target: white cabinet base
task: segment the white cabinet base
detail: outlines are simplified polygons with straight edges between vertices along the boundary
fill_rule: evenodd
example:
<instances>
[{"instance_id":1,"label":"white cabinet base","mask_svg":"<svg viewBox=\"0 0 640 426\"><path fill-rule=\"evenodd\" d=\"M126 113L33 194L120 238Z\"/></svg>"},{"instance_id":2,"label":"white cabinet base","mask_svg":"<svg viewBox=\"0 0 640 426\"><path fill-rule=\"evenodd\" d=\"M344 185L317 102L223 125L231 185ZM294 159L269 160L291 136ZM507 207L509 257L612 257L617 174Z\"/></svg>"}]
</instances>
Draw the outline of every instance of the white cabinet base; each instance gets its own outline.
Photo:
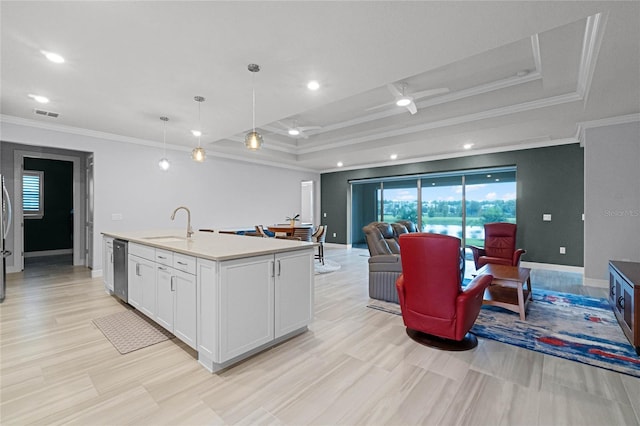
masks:
<instances>
[{"instance_id":1,"label":"white cabinet base","mask_svg":"<svg viewBox=\"0 0 640 426\"><path fill-rule=\"evenodd\" d=\"M309 327L305 326L262 345L226 361L222 363L217 363L210 359L207 353L202 351L198 351L198 362L207 370L212 373L216 373L256 354L264 350L277 345L307 331Z\"/></svg>"}]
</instances>

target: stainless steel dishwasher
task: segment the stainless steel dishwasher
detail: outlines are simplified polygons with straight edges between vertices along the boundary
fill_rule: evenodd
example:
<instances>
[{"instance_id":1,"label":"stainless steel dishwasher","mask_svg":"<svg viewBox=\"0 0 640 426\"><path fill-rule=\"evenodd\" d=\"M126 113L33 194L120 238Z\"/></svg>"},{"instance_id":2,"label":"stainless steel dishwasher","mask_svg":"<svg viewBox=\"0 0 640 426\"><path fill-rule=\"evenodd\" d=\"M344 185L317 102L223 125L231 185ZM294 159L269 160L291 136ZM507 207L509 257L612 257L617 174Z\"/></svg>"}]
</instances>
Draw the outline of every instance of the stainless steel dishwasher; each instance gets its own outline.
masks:
<instances>
[{"instance_id":1,"label":"stainless steel dishwasher","mask_svg":"<svg viewBox=\"0 0 640 426\"><path fill-rule=\"evenodd\" d=\"M114 268L114 292L117 297L126 303L128 302L128 242L124 240L114 239L113 244Z\"/></svg>"}]
</instances>

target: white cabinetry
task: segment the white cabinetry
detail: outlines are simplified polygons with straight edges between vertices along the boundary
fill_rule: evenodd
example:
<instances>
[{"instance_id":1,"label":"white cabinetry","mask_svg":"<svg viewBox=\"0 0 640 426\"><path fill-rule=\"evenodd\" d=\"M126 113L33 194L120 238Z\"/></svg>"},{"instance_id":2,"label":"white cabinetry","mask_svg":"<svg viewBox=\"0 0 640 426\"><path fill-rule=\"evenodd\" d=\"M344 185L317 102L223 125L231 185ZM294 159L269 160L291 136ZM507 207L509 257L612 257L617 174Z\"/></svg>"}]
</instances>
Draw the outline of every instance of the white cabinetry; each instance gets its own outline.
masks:
<instances>
[{"instance_id":1,"label":"white cabinetry","mask_svg":"<svg viewBox=\"0 0 640 426\"><path fill-rule=\"evenodd\" d=\"M275 307L274 311L275 317L275 338L278 338L307 325L311 322L313 314L313 257L304 252L291 252L293 253L276 254L275 259Z\"/></svg>"},{"instance_id":2,"label":"white cabinetry","mask_svg":"<svg viewBox=\"0 0 640 426\"><path fill-rule=\"evenodd\" d=\"M172 266L157 264L157 281L156 285L157 297L157 310L156 321L195 350L197 337L196 296L196 278L195 274L196 262L194 257L172 253ZM163 254L164 259L168 257Z\"/></svg>"},{"instance_id":3,"label":"white cabinetry","mask_svg":"<svg viewBox=\"0 0 640 426\"><path fill-rule=\"evenodd\" d=\"M220 302L219 309L221 318L220 325L220 362L226 361L262 345L274 339L274 302L273 267L274 255L268 255L222 262L220 269Z\"/></svg>"},{"instance_id":4,"label":"white cabinetry","mask_svg":"<svg viewBox=\"0 0 640 426\"><path fill-rule=\"evenodd\" d=\"M313 315L313 249L259 256L219 262L198 259L198 343L199 361L211 371L215 371L305 330Z\"/></svg>"},{"instance_id":5,"label":"white cabinetry","mask_svg":"<svg viewBox=\"0 0 640 426\"><path fill-rule=\"evenodd\" d=\"M113 238L109 237L103 237L103 278L105 290L109 293L114 293L114 269L113 246Z\"/></svg>"},{"instance_id":6,"label":"white cabinetry","mask_svg":"<svg viewBox=\"0 0 640 426\"><path fill-rule=\"evenodd\" d=\"M156 283L155 265L153 261L130 254L128 258L128 303L137 308L151 318L155 318L155 281Z\"/></svg>"}]
</instances>

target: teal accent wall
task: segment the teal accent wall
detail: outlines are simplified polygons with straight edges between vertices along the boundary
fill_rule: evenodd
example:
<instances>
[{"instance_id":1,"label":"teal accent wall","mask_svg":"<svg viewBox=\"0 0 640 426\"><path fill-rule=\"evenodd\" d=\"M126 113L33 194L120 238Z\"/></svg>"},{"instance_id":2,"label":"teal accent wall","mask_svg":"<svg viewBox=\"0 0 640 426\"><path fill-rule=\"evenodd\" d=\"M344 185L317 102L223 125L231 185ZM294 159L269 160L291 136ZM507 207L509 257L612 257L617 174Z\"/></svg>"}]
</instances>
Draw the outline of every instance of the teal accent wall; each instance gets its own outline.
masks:
<instances>
[{"instance_id":1,"label":"teal accent wall","mask_svg":"<svg viewBox=\"0 0 640 426\"><path fill-rule=\"evenodd\" d=\"M24 252L28 252L67 249L73 249L73 162L35 158L24 158L24 170L38 170L44 172L44 217L40 219L24 219Z\"/></svg>"},{"instance_id":2,"label":"teal accent wall","mask_svg":"<svg viewBox=\"0 0 640 426\"><path fill-rule=\"evenodd\" d=\"M518 227L517 244L528 251L521 260L525 261L575 266L583 266L584 241L582 216L584 207L584 150L577 144L556 146L489 154L366 169L327 173L321 175L321 212L327 214L323 221L331 230L325 241L345 244L347 240L347 194L349 190L349 180L384 177L507 166L517 166L517 221ZM552 222L544 222L541 217L547 213L552 215ZM566 247L566 255L558 254L561 246Z\"/></svg>"}]
</instances>

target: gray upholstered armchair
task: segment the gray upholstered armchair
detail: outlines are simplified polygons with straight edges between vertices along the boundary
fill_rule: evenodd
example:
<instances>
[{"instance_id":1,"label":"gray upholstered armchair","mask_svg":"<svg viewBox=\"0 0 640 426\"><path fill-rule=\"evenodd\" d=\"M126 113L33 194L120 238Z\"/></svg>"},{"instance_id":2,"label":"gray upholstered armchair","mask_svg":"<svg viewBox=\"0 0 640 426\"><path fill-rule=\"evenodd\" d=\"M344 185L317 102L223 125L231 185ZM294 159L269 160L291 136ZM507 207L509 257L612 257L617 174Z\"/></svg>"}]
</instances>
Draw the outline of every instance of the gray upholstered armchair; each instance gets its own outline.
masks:
<instances>
[{"instance_id":1,"label":"gray upholstered armchair","mask_svg":"<svg viewBox=\"0 0 640 426\"><path fill-rule=\"evenodd\" d=\"M400 235L419 231L412 221L399 221L391 224L384 222L373 222L363 227L370 255L369 262L369 297L376 299L399 303L398 296L395 284L397 279L402 272L402 267L398 239ZM461 283L464 279L465 267L465 259L464 248L460 248L460 267Z\"/></svg>"},{"instance_id":2,"label":"gray upholstered armchair","mask_svg":"<svg viewBox=\"0 0 640 426\"><path fill-rule=\"evenodd\" d=\"M398 303L398 297L395 282L402 271L400 255L400 248L397 241L397 235L389 223L381 222L373 222L363 227L370 254L369 263L369 296L372 298L394 302Z\"/></svg>"}]
</instances>

